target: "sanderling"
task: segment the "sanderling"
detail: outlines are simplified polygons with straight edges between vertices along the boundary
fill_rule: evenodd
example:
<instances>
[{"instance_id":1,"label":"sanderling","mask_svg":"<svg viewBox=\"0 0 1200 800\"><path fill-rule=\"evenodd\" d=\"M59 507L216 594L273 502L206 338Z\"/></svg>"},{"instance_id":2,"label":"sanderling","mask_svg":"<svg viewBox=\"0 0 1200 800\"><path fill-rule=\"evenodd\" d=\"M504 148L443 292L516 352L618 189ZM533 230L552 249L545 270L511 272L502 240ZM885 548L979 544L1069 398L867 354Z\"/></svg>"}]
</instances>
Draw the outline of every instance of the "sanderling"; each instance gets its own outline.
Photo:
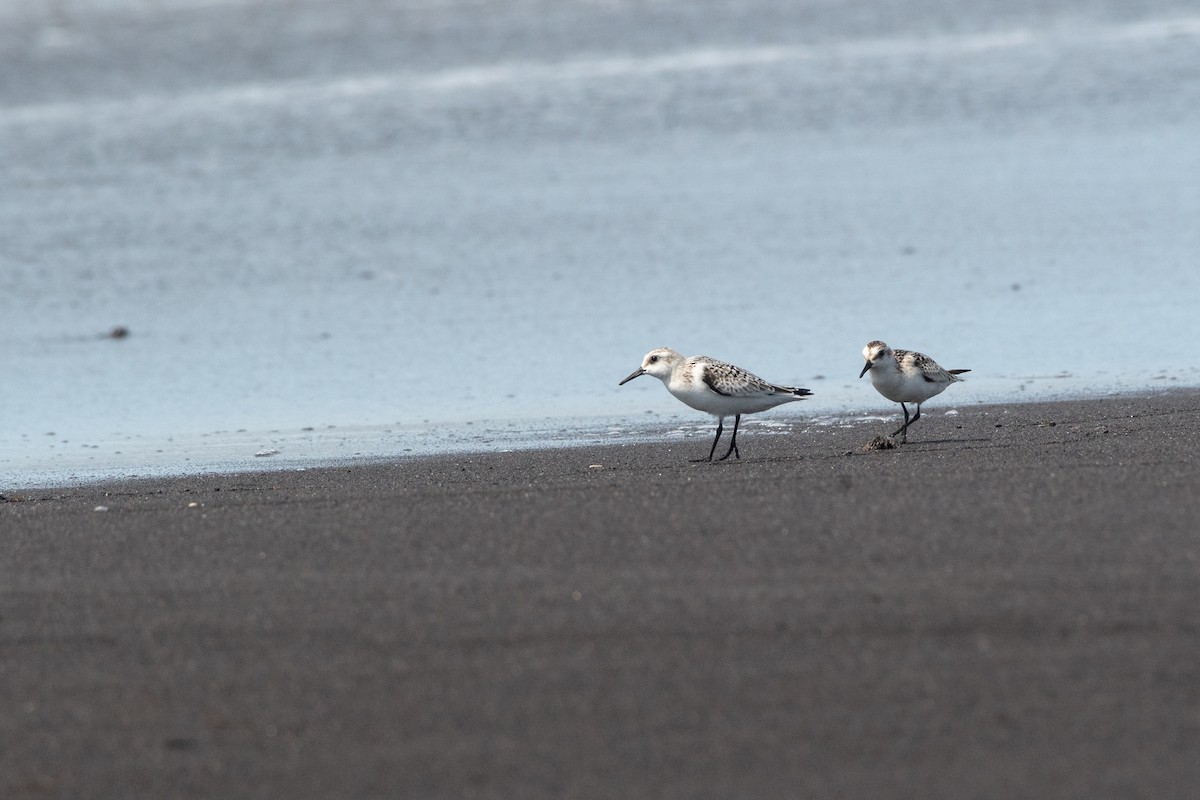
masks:
<instances>
[{"instance_id":1,"label":"sanderling","mask_svg":"<svg viewBox=\"0 0 1200 800\"><path fill-rule=\"evenodd\" d=\"M927 355L917 352L890 348L886 343L876 340L864 346L863 353L866 362L860 374L860 378L870 370L873 387L887 399L900 403L905 417L905 424L890 436L903 435L902 442L906 442L907 428L920 418L920 409L923 402L940 393L950 384L961 380L957 375L971 371L966 369L945 370ZM906 405L909 401L917 404L916 414L910 419Z\"/></svg>"},{"instance_id":2,"label":"sanderling","mask_svg":"<svg viewBox=\"0 0 1200 800\"><path fill-rule=\"evenodd\" d=\"M705 356L686 357L669 348L658 348L647 353L640 367L619 383L621 385L646 373L661 379L671 394L690 407L714 415L718 420L718 427L708 457L697 461L712 461L716 446L722 434L724 419L731 414L736 417L729 448L720 460L726 460L731 454L740 459L736 436L741 416L766 410L781 404L801 399L811 394L808 389L788 387L772 384L737 366Z\"/></svg>"}]
</instances>

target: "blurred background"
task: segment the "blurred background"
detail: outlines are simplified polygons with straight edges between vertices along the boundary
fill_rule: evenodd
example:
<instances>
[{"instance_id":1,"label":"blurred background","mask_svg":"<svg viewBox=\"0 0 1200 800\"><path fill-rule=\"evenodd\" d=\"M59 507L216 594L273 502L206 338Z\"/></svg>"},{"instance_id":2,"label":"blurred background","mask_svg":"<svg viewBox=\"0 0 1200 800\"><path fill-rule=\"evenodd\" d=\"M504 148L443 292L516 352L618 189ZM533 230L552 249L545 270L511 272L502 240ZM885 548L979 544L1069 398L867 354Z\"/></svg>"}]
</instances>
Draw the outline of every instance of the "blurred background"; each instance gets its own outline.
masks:
<instances>
[{"instance_id":1,"label":"blurred background","mask_svg":"<svg viewBox=\"0 0 1200 800\"><path fill-rule=\"evenodd\" d=\"M773 381L809 387L815 396L758 418L795 423L896 410L857 378L864 343L877 338L974 372L928 408L1200 384L1200 360L1192 352L1200 290L1200 12L1193 1L849 0L177 0L0 0L0 330L5 338L0 403L0 486L112 475L318 461L635 435L647 425L698 431L709 423L648 378L617 388L647 350L663 345L733 361Z\"/></svg>"}]
</instances>

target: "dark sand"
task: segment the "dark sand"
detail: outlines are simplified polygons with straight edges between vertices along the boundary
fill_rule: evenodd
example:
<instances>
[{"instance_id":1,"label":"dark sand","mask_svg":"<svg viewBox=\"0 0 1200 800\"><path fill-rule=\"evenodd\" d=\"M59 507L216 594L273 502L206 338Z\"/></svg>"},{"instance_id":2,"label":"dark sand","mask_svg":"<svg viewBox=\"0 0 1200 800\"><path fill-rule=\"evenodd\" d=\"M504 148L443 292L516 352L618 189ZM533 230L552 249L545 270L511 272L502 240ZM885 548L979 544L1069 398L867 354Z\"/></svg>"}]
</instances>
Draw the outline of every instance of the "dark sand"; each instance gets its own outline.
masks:
<instances>
[{"instance_id":1,"label":"dark sand","mask_svg":"<svg viewBox=\"0 0 1200 800\"><path fill-rule=\"evenodd\" d=\"M0 721L0 795L6 798L80 797L361 798L1180 798L1197 796L1200 768L1200 392L1009 407L965 407L953 418L935 398L901 450L864 452L881 423L772 436L746 429L740 463L691 464L707 441L453 457L373 466L24 492L0 506L0 634L5 702Z\"/></svg>"}]
</instances>

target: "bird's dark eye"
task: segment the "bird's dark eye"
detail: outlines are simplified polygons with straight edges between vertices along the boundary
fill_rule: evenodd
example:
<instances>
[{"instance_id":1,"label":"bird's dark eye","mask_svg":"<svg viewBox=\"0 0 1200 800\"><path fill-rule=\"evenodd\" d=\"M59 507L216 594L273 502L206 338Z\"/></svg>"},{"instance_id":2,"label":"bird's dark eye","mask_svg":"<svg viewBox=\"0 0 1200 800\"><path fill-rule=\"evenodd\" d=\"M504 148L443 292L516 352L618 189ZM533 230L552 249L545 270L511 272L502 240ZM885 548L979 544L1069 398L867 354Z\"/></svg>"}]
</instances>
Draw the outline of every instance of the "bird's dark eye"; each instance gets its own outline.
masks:
<instances>
[{"instance_id":1,"label":"bird's dark eye","mask_svg":"<svg viewBox=\"0 0 1200 800\"><path fill-rule=\"evenodd\" d=\"M654 355L649 358L649 362L652 363L657 363L657 362L659 358L657 355Z\"/></svg>"}]
</instances>

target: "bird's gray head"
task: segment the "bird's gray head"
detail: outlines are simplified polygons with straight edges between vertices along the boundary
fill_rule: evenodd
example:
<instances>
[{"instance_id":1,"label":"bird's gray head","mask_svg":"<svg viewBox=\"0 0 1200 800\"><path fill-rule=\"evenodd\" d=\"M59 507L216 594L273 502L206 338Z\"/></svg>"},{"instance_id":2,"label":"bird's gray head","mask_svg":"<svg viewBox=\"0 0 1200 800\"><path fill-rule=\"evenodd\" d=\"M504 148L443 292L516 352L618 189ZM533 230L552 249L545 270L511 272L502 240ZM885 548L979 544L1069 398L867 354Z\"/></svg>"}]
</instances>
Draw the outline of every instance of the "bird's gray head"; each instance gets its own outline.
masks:
<instances>
[{"instance_id":1,"label":"bird's gray head","mask_svg":"<svg viewBox=\"0 0 1200 800\"><path fill-rule=\"evenodd\" d=\"M622 385L644 374L649 374L664 380L668 379L676 365L685 359L680 353L669 348L657 348L647 353L643 359L641 367L622 380L618 385Z\"/></svg>"},{"instance_id":2,"label":"bird's gray head","mask_svg":"<svg viewBox=\"0 0 1200 800\"><path fill-rule=\"evenodd\" d=\"M878 362L882 359L887 358L894 358L894 354L891 348L883 341L875 340L867 344L863 349L862 353L866 363L862 369L859 376L860 378Z\"/></svg>"}]
</instances>

